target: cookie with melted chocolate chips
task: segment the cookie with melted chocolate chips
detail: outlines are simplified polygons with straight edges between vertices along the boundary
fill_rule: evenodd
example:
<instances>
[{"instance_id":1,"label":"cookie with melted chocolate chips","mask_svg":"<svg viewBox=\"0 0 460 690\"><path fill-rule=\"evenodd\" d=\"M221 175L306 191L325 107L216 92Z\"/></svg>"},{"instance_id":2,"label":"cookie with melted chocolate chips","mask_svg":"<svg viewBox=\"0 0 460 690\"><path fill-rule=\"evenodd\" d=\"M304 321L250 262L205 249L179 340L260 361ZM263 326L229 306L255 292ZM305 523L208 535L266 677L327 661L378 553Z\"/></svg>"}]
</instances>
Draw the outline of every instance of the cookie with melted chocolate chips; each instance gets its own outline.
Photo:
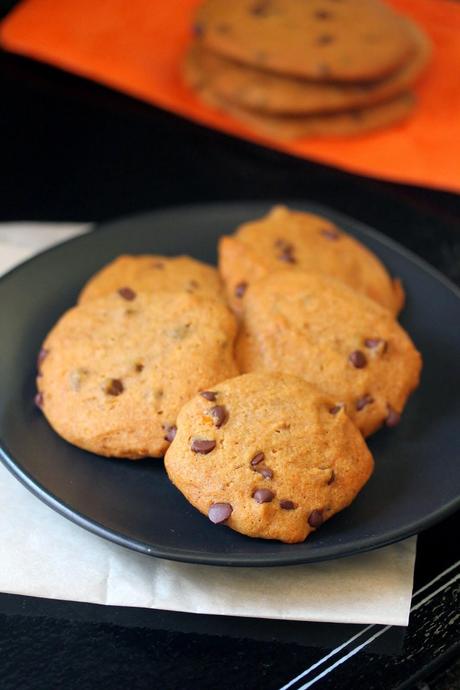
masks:
<instances>
[{"instance_id":1,"label":"cookie with melted chocolate chips","mask_svg":"<svg viewBox=\"0 0 460 690\"><path fill-rule=\"evenodd\" d=\"M213 383L237 374L233 351L236 326L234 317L222 302L186 292L157 291L153 294L140 292L125 284L120 290L79 305L65 313L47 337L38 357L37 403L52 426L64 439L77 446L101 455L134 459L162 455L176 434L176 415L184 403L201 389L212 399ZM207 402L213 407L212 420L217 429L225 424L225 411L222 406Z\"/></svg>"},{"instance_id":2,"label":"cookie with melted chocolate chips","mask_svg":"<svg viewBox=\"0 0 460 690\"><path fill-rule=\"evenodd\" d=\"M396 426L409 396L419 383L422 360L409 336L388 310L342 283L326 275L295 270L273 272L252 284L245 299L243 319L236 347L237 361L242 372L261 371L281 371L299 376L322 389L335 399L329 413L338 417L344 410L367 437L385 423L389 426Z\"/></svg>"},{"instance_id":3,"label":"cookie with melted chocolate chips","mask_svg":"<svg viewBox=\"0 0 460 690\"><path fill-rule=\"evenodd\" d=\"M250 293L252 283L263 276L283 268L317 271L341 280L355 290L369 297L396 314L401 308L405 297L399 281L392 279L379 259L367 248L328 219L315 214L292 210L283 206L276 206L263 218L245 223L238 227L233 235L221 237L219 244L219 269L225 285L229 302L236 314L243 312L246 295Z\"/></svg>"},{"instance_id":4,"label":"cookie with melted chocolate chips","mask_svg":"<svg viewBox=\"0 0 460 690\"><path fill-rule=\"evenodd\" d=\"M223 300L222 286L218 273L214 267L188 256L179 256L169 257L151 254L140 254L138 255L123 255L119 256L96 273L85 285L79 296L79 303L84 303L108 294L119 292L126 300L134 299L135 292L154 292L159 291L182 292Z\"/></svg>"},{"instance_id":5,"label":"cookie with melted chocolate chips","mask_svg":"<svg viewBox=\"0 0 460 690\"><path fill-rule=\"evenodd\" d=\"M262 372L243 375L219 383L212 388L213 398L198 394L183 407L178 416L176 435L165 456L165 466L169 477L189 502L206 515L214 525L223 524L245 535L292 543L302 541L325 521L350 504L371 475L373 467L372 457L360 433L344 411L334 415L330 413L334 400L300 378L283 374ZM213 410L217 404L225 412L223 424L218 424Z\"/></svg>"}]
</instances>

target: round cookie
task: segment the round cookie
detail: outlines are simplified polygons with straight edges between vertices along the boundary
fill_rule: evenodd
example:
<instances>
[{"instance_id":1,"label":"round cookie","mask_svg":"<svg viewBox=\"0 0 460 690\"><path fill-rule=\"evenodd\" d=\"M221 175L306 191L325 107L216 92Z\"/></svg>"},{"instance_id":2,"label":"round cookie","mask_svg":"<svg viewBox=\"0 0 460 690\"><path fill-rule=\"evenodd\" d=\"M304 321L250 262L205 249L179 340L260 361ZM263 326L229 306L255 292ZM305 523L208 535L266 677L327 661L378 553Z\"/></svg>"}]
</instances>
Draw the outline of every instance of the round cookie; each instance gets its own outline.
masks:
<instances>
[{"instance_id":1,"label":"round cookie","mask_svg":"<svg viewBox=\"0 0 460 690\"><path fill-rule=\"evenodd\" d=\"M274 114L302 114L323 113L367 107L376 103L390 99L410 88L426 66L431 54L431 46L427 37L414 24L409 24L409 28L414 38L415 52L398 70L383 80L359 84L307 81L266 72L222 57L203 48L201 44L196 42L191 47L184 62L184 79L192 89L208 88L219 97L230 103L245 109Z\"/></svg>"},{"instance_id":2,"label":"round cookie","mask_svg":"<svg viewBox=\"0 0 460 690\"><path fill-rule=\"evenodd\" d=\"M263 370L284 372L302 377L334 398L331 414L338 414L343 407L364 435L370 435L386 422L388 426L396 425L409 395L418 385L422 359L408 335L396 321L388 310L329 276L292 270L273 273L252 284L246 294L243 325L237 340L236 355L242 372Z\"/></svg>"},{"instance_id":3,"label":"round cookie","mask_svg":"<svg viewBox=\"0 0 460 690\"><path fill-rule=\"evenodd\" d=\"M293 543L302 541L326 520L350 504L371 475L373 467L372 457L361 435L345 413L330 415L333 400L298 377L263 372L244 375L218 384L211 390L196 396L182 408L178 416L176 437L165 455L165 467L171 480L191 503L214 523L223 523L245 535Z\"/></svg>"},{"instance_id":4,"label":"round cookie","mask_svg":"<svg viewBox=\"0 0 460 690\"><path fill-rule=\"evenodd\" d=\"M413 48L413 41L404 19L378 0L311 0L307 2L296 0L206 0L198 9L194 30L195 34L208 49L225 57L269 71L312 79L346 81L365 81L383 78L403 64Z\"/></svg>"},{"instance_id":5,"label":"round cookie","mask_svg":"<svg viewBox=\"0 0 460 690\"><path fill-rule=\"evenodd\" d=\"M196 92L202 101L241 122L260 136L264 135L279 140L289 140L307 137L338 137L359 136L380 130L399 123L408 118L412 112L416 101L412 93L404 93L387 101L375 104L365 108L348 111L306 115L274 115L246 109L229 102L219 96L208 87L203 86Z\"/></svg>"},{"instance_id":6,"label":"round cookie","mask_svg":"<svg viewBox=\"0 0 460 690\"><path fill-rule=\"evenodd\" d=\"M119 288L127 288L137 291L151 292L160 290L171 291L183 291L193 294L223 299L222 286L218 273L215 268L188 256L167 257L153 254L151 255L121 255L105 266L88 281L81 292L79 298L79 303L84 303L99 297L116 292Z\"/></svg>"},{"instance_id":7,"label":"round cookie","mask_svg":"<svg viewBox=\"0 0 460 690\"><path fill-rule=\"evenodd\" d=\"M404 295L400 282L391 279L383 265L376 256L355 239L345 233L330 221L315 214L290 210L282 206L275 206L264 218L242 224L232 236L221 237L219 244L219 268L226 287L229 302L236 313L240 313L244 306L245 290L256 280L271 272L285 268L295 268L307 271L316 271L335 277L389 309L392 313L397 314L403 305Z\"/></svg>"},{"instance_id":8,"label":"round cookie","mask_svg":"<svg viewBox=\"0 0 460 690\"><path fill-rule=\"evenodd\" d=\"M132 292L108 295L73 308L64 314L46 338L39 356L39 365L37 402L54 430L70 443L100 455L135 459L162 455L173 438L177 413L185 402L200 389L237 373L233 352L236 324L233 316L222 302L184 293L157 292L153 294Z\"/></svg>"}]
</instances>

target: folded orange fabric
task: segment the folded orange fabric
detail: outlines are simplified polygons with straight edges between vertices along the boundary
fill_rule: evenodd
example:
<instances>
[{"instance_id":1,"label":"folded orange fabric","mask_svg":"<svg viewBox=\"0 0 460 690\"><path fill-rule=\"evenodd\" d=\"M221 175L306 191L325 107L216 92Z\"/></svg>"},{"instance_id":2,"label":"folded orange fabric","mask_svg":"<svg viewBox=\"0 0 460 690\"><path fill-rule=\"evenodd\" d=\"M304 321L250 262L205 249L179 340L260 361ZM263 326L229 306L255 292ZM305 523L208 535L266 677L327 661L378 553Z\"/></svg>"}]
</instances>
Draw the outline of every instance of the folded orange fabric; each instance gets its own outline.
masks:
<instances>
[{"instance_id":1,"label":"folded orange fabric","mask_svg":"<svg viewBox=\"0 0 460 690\"><path fill-rule=\"evenodd\" d=\"M211 127L302 157L313 159L361 174L402 182L460 191L460 6L448 0L392 0L391 5L412 18L428 33L435 45L432 63L416 90L419 102L413 117L405 123L381 132L348 139L305 139L289 142L279 142L257 134L233 119L202 104L181 82L179 65L189 40L194 11L200 0L59 0L23 0L3 22L0 28L0 42L5 49L33 57L103 83Z\"/></svg>"}]
</instances>

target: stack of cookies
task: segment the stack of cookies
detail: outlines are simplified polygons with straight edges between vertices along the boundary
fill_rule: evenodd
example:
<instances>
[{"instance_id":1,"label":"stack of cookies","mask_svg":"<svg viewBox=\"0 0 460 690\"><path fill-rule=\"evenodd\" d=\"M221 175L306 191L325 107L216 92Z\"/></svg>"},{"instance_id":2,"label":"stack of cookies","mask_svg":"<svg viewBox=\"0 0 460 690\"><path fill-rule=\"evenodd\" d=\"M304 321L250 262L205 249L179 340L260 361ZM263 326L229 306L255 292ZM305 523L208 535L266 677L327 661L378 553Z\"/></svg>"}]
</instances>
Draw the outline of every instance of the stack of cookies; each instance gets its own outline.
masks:
<instances>
[{"instance_id":1,"label":"stack of cookies","mask_svg":"<svg viewBox=\"0 0 460 690\"><path fill-rule=\"evenodd\" d=\"M186 498L214 524L223 523L245 535L297 543L353 501L372 473L373 460L364 439L383 425L396 426L410 393L418 384L422 359L396 317L405 300L401 283L391 277L375 255L327 219L277 206L266 217L244 224L219 241L219 270L191 258L150 255L121 256L103 268L83 287L77 304L64 314L48 335L39 353L36 402L54 429L68 442L101 456L134 459L165 456L166 473Z\"/></svg>"},{"instance_id":2,"label":"stack of cookies","mask_svg":"<svg viewBox=\"0 0 460 690\"><path fill-rule=\"evenodd\" d=\"M260 132L281 139L320 135L337 136L360 134L396 123L409 115L414 105L411 89L428 62L431 52L430 42L421 29L378 0L231 0L206 0L198 10L194 30L195 38L186 55L183 68L185 82L207 103L222 110Z\"/></svg>"}]
</instances>

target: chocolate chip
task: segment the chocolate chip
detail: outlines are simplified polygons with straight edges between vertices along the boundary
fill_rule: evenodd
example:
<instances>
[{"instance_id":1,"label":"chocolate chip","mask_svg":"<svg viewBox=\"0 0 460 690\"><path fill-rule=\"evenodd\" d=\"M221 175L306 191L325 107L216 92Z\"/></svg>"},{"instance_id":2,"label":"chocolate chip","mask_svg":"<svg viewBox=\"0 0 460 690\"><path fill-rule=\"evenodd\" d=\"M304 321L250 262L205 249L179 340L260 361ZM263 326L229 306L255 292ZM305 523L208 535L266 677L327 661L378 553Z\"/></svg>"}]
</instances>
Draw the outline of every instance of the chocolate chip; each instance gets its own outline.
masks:
<instances>
[{"instance_id":1,"label":"chocolate chip","mask_svg":"<svg viewBox=\"0 0 460 690\"><path fill-rule=\"evenodd\" d=\"M34 397L34 402L36 406L40 409L42 409L44 401L43 393L39 392L38 391Z\"/></svg>"},{"instance_id":2,"label":"chocolate chip","mask_svg":"<svg viewBox=\"0 0 460 690\"><path fill-rule=\"evenodd\" d=\"M325 34L320 36L319 36L316 42L316 44L321 46L330 44L330 43L334 42L335 38L331 35L329 34Z\"/></svg>"},{"instance_id":3,"label":"chocolate chip","mask_svg":"<svg viewBox=\"0 0 460 690\"><path fill-rule=\"evenodd\" d=\"M215 426L219 428L227 421L228 417L228 412L225 406L221 405L217 405L209 410L209 414L211 415L214 420Z\"/></svg>"},{"instance_id":4,"label":"chocolate chip","mask_svg":"<svg viewBox=\"0 0 460 690\"><path fill-rule=\"evenodd\" d=\"M251 465L254 466L258 465L261 462L265 459L265 454L262 452L258 452L252 459L251 461Z\"/></svg>"},{"instance_id":5,"label":"chocolate chip","mask_svg":"<svg viewBox=\"0 0 460 690\"><path fill-rule=\"evenodd\" d=\"M171 425L166 424L162 425L164 430L165 430L164 440L171 442L173 441L176 435L177 431L177 426L175 425Z\"/></svg>"},{"instance_id":6,"label":"chocolate chip","mask_svg":"<svg viewBox=\"0 0 460 690\"><path fill-rule=\"evenodd\" d=\"M334 470L331 470L331 474L330 477L327 482L327 485L331 485L335 480L336 476Z\"/></svg>"},{"instance_id":7,"label":"chocolate chip","mask_svg":"<svg viewBox=\"0 0 460 690\"><path fill-rule=\"evenodd\" d=\"M277 255L278 260L283 261L289 263L296 263L296 260L294 256L294 248L292 244L286 243L282 241L278 241L277 246L281 249L281 253ZM282 244L278 243L282 242Z\"/></svg>"},{"instance_id":8,"label":"chocolate chip","mask_svg":"<svg viewBox=\"0 0 460 690\"><path fill-rule=\"evenodd\" d=\"M256 467L255 470L256 471L262 475L265 479L272 479L273 477L273 472L270 468L266 467Z\"/></svg>"},{"instance_id":9,"label":"chocolate chip","mask_svg":"<svg viewBox=\"0 0 460 690\"><path fill-rule=\"evenodd\" d=\"M233 511L231 504L227 503L215 503L210 506L208 512L208 516L211 521L215 524L220 524L224 522L229 518Z\"/></svg>"},{"instance_id":10,"label":"chocolate chip","mask_svg":"<svg viewBox=\"0 0 460 690\"><path fill-rule=\"evenodd\" d=\"M320 19L328 19L331 17L331 13L325 10L317 10L314 14L315 18Z\"/></svg>"},{"instance_id":11,"label":"chocolate chip","mask_svg":"<svg viewBox=\"0 0 460 690\"><path fill-rule=\"evenodd\" d=\"M204 25L200 23L195 23L192 28L192 31L195 37L201 37L204 33Z\"/></svg>"},{"instance_id":12,"label":"chocolate chip","mask_svg":"<svg viewBox=\"0 0 460 690\"><path fill-rule=\"evenodd\" d=\"M338 232L333 228L323 228L320 230L320 234L324 237L332 241L334 241L338 240L340 236Z\"/></svg>"},{"instance_id":13,"label":"chocolate chip","mask_svg":"<svg viewBox=\"0 0 460 690\"><path fill-rule=\"evenodd\" d=\"M380 338L366 338L364 341L365 346L370 349L376 349L378 348L382 350L382 352L385 352L387 348L387 341L384 340Z\"/></svg>"},{"instance_id":14,"label":"chocolate chip","mask_svg":"<svg viewBox=\"0 0 460 690\"><path fill-rule=\"evenodd\" d=\"M119 295L123 298L128 301L132 301L136 298L136 294L131 288L127 287L123 287L118 290Z\"/></svg>"},{"instance_id":15,"label":"chocolate chip","mask_svg":"<svg viewBox=\"0 0 460 690\"><path fill-rule=\"evenodd\" d=\"M337 404L333 407L329 409L329 413L333 415L335 415L339 413L344 407L344 404L342 403L338 403L340 404Z\"/></svg>"},{"instance_id":16,"label":"chocolate chip","mask_svg":"<svg viewBox=\"0 0 460 690\"><path fill-rule=\"evenodd\" d=\"M284 500L280 500L280 507L285 510L292 510L296 508L296 504L292 501L287 499L282 499Z\"/></svg>"},{"instance_id":17,"label":"chocolate chip","mask_svg":"<svg viewBox=\"0 0 460 690\"><path fill-rule=\"evenodd\" d=\"M234 293L235 297L240 298L242 298L244 295L248 286L247 282L242 281L235 286Z\"/></svg>"},{"instance_id":18,"label":"chocolate chip","mask_svg":"<svg viewBox=\"0 0 460 690\"><path fill-rule=\"evenodd\" d=\"M388 414L386 419L385 422L386 426L391 428L397 426L399 423L401 418L401 414L399 413L393 408L389 405L387 405L388 410Z\"/></svg>"},{"instance_id":19,"label":"chocolate chip","mask_svg":"<svg viewBox=\"0 0 460 690\"><path fill-rule=\"evenodd\" d=\"M144 367L145 366L141 363L136 363L135 366L135 371L139 373L143 371Z\"/></svg>"},{"instance_id":20,"label":"chocolate chip","mask_svg":"<svg viewBox=\"0 0 460 690\"><path fill-rule=\"evenodd\" d=\"M202 397L209 401L214 401L216 400L217 392L211 391L201 391L200 394Z\"/></svg>"},{"instance_id":21,"label":"chocolate chip","mask_svg":"<svg viewBox=\"0 0 460 690\"><path fill-rule=\"evenodd\" d=\"M272 501L274 497L274 493L268 489L256 489L252 495L256 502L260 504Z\"/></svg>"},{"instance_id":22,"label":"chocolate chip","mask_svg":"<svg viewBox=\"0 0 460 690\"><path fill-rule=\"evenodd\" d=\"M357 411L361 411L362 409L368 405L373 403L375 401L374 400L370 395L366 394L361 398L357 400L355 406Z\"/></svg>"},{"instance_id":23,"label":"chocolate chip","mask_svg":"<svg viewBox=\"0 0 460 690\"><path fill-rule=\"evenodd\" d=\"M124 387L122 381L119 379L112 379L107 385L105 390L107 394L114 396L118 396L119 395L124 391Z\"/></svg>"},{"instance_id":24,"label":"chocolate chip","mask_svg":"<svg viewBox=\"0 0 460 690\"><path fill-rule=\"evenodd\" d=\"M266 16L269 14L270 6L270 0L260 0L254 3L249 9L251 14L255 16Z\"/></svg>"},{"instance_id":25,"label":"chocolate chip","mask_svg":"<svg viewBox=\"0 0 460 690\"><path fill-rule=\"evenodd\" d=\"M367 363L366 357L362 351L356 350L350 354L348 358L351 364L356 368L364 368Z\"/></svg>"},{"instance_id":26,"label":"chocolate chip","mask_svg":"<svg viewBox=\"0 0 460 690\"><path fill-rule=\"evenodd\" d=\"M203 454L207 454L211 452L216 446L216 442L213 440L198 439L194 439L192 442L190 447L193 452Z\"/></svg>"},{"instance_id":27,"label":"chocolate chip","mask_svg":"<svg viewBox=\"0 0 460 690\"><path fill-rule=\"evenodd\" d=\"M231 30L231 25L227 23L221 23L216 26L216 31L221 34L228 34Z\"/></svg>"},{"instance_id":28,"label":"chocolate chip","mask_svg":"<svg viewBox=\"0 0 460 690\"><path fill-rule=\"evenodd\" d=\"M151 265L152 268L157 269L159 270L164 269L164 263L160 261L154 261Z\"/></svg>"},{"instance_id":29,"label":"chocolate chip","mask_svg":"<svg viewBox=\"0 0 460 690\"><path fill-rule=\"evenodd\" d=\"M323 519L322 512L319 510L313 510L310 514L308 519L308 523L311 527L316 528L320 527L323 523Z\"/></svg>"},{"instance_id":30,"label":"chocolate chip","mask_svg":"<svg viewBox=\"0 0 460 690\"><path fill-rule=\"evenodd\" d=\"M49 350L45 349L46 348L41 348L38 354L37 359L37 370L40 376L41 372L41 365L49 353Z\"/></svg>"}]
</instances>

